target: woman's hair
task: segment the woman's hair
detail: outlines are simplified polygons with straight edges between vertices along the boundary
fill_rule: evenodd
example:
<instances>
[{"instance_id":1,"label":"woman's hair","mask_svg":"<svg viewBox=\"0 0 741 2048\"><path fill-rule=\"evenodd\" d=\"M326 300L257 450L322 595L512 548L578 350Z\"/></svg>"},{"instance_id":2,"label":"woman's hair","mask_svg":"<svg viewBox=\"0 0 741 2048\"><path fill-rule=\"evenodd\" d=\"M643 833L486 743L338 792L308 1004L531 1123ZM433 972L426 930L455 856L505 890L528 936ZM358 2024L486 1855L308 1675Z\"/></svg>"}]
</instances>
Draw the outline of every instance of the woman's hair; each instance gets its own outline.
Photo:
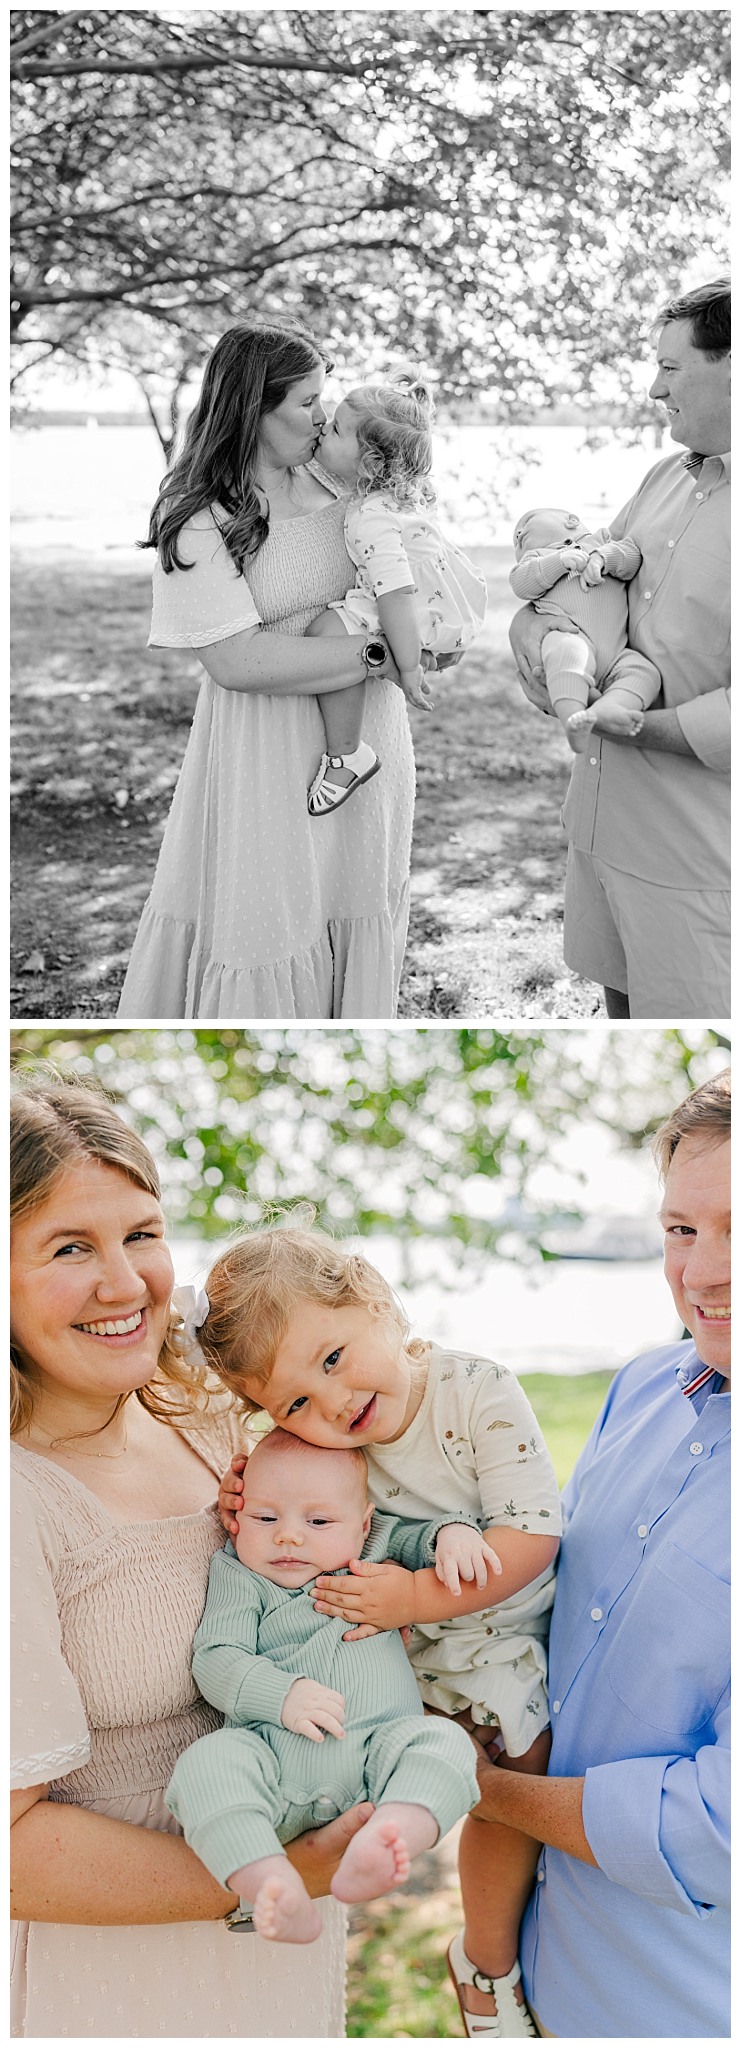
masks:
<instances>
[{"instance_id":1,"label":"woman's hair","mask_svg":"<svg viewBox=\"0 0 741 2048\"><path fill-rule=\"evenodd\" d=\"M358 417L357 435L360 457L356 485L363 495L380 490L390 491L399 503L425 504L434 502L434 491L425 481L432 468L431 426L434 418L434 403L424 382L408 380L385 384L381 383L356 387L346 395L345 402Z\"/></svg>"},{"instance_id":2,"label":"woman's hair","mask_svg":"<svg viewBox=\"0 0 741 2048\"><path fill-rule=\"evenodd\" d=\"M652 1148L662 1181L666 1178L672 1158L681 1140L703 1135L710 1144L731 1138L731 1069L725 1068L682 1101L659 1128L652 1141Z\"/></svg>"},{"instance_id":3,"label":"woman's hair","mask_svg":"<svg viewBox=\"0 0 741 2048\"><path fill-rule=\"evenodd\" d=\"M408 1343L409 1323L391 1287L368 1260L318 1230L287 1221L276 1226L260 1228L233 1242L212 1268L205 1285L211 1308L197 1336L207 1364L236 1397L246 1415L259 1412L262 1404L244 1393L245 1378L266 1388L272 1372L278 1348L291 1320L307 1301L332 1308L364 1306L372 1316L387 1320L412 1356L423 1355L428 1347L416 1341Z\"/></svg>"},{"instance_id":4,"label":"woman's hair","mask_svg":"<svg viewBox=\"0 0 741 2048\"><path fill-rule=\"evenodd\" d=\"M291 387L321 366L330 367L327 358L308 332L298 327L249 321L230 327L217 343L206 364L200 396L186 427L182 451L164 478L151 515L147 540L139 545L158 548L165 572L193 567L178 556L177 543L182 528L199 510L220 507L220 531L239 575L247 559L255 555L266 540L269 527L254 480L261 418L279 407Z\"/></svg>"},{"instance_id":5,"label":"woman's hair","mask_svg":"<svg viewBox=\"0 0 741 2048\"><path fill-rule=\"evenodd\" d=\"M11 1096L11 1226L47 1201L64 1176L89 1160L119 1170L159 1202L160 1186L156 1165L144 1142L122 1119L102 1089L51 1069L40 1069L31 1074L22 1072ZM180 1319L173 1317L158 1359L158 1385L137 1389L137 1398L150 1413L168 1421L206 1403L206 1378L202 1366L185 1361L179 1338ZM11 1433L27 1428L34 1409L34 1365L11 1346ZM179 1402L159 1385L160 1379L183 1391Z\"/></svg>"}]
</instances>

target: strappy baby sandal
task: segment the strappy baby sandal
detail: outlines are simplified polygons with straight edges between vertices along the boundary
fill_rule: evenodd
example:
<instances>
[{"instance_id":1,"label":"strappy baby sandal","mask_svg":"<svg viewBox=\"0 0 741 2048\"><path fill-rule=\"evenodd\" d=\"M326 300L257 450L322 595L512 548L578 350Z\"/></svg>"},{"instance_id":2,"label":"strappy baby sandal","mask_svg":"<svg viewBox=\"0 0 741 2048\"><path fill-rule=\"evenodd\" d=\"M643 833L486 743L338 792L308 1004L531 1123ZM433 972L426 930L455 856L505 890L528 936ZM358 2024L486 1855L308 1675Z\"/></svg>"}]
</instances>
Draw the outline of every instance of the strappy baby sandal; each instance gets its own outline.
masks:
<instances>
[{"instance_id":1,"label":"strappy baby sandal","mask_svg":"<svg viewBox=\"0 0 741 2048\"><path fill-rule=\"evenodd\" d=\"M448 1971L457 1995L466 2034L470 2037L487 2036L491 2038L536 2037L536 2030L527 2004L520 2005L514 1997L514 1987L520 1979L521 1973L518 1959L508 1975L493 1977L477 1969L466 1955L463 1942L463 1933L459 1932L450 1944L447 1956ZM477 2014L466 2009L461 1996L461 1986L467 1984L482 1992L493 1995L496 2001L496 2012L491 2014Z\"/></svg>"},{"instance_id":2,"label":"strappy baby sandal","mask_svg":"<svg viewBox=\"0 0 741 2048\"><path fill-rule=\"evenodd\" d=\"M370 746L362 741L352 753L332 756L325 752L308 794L308 809L311 816L318 817L335 810L345 803L358 787L371 779L380 769L381 761ZM352 779L346 786L333 781L330 771L343 767L352 770Z\"/></svg>"}]
</instances>

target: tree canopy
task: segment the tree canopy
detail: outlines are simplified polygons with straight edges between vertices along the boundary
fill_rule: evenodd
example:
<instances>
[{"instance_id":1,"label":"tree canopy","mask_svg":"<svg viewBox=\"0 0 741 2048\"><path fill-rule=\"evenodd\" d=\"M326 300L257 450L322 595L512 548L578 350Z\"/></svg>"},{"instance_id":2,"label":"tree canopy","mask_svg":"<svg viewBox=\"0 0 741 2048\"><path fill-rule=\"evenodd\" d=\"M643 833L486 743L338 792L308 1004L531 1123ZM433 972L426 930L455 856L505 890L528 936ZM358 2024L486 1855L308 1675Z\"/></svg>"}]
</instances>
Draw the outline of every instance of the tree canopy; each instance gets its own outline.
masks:
<instances>
[{"instance_id":1,"label":"tree canopy","mask_svg":"<svg viewBox=\"0 0 741 2048\"><path fill-rule=\"evenodd\" d=\"M345 359L361 349L377 363L401 351L431 366L448 398L494 392L504 410L542 399L628 396L653 316L696 258L709 278L722 266L728 116L727 15L714 10L359 10L170 8L166 10L17 10L12 16L14 167L12 315L20 372L49 360L125 364L150 397L187 379L223 327L248 312L302 317Z\"/></svg>"},{"instance_id":2,"label":"tree canopy","mask_svg":"<svg viewBox=\"0 0 741 2048\"><path fill-rule=\"evenodd\" d=\"M342 1234L390 1231L406 1243L438 1233L468 1256L499 1243L522 1203L532 1207L533 1174L561 1139L575 1135L585 1118L599 1122L626 1147L639 1147L680 1099L725 1062L725 1042L716 1031L649 1030L600 1034L582 1029L501 1032L487 1028L354 1029L345 1026L321 1030L277 1029L20 1030L13 1035L13 1061L20 1070L44 1061L101 1081L147 1140L161 1168L165 1206L173 1223L189 1224L204 1236L218 1236L236 1220L256 1220L263 1204L310 1200L322 1222ZM539 1247L537 1216L529 1228L530 1242Z\"/></svg>"}]
</instances>

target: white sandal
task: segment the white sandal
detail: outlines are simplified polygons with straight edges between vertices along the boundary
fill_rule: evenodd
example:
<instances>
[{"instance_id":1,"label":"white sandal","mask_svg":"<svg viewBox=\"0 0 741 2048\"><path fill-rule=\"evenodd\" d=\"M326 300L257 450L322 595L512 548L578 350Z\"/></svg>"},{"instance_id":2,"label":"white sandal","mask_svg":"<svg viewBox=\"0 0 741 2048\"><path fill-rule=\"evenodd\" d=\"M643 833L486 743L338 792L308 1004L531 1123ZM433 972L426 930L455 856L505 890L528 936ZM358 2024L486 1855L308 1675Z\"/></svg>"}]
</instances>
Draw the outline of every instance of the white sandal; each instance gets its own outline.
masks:
<instances>
[{"instance_id":1,"label":"white sandal","mask_svg":"<svg viewBox=\"0 0 741 2048\"><path fill-rule=\"evenodd\" d=\"M362 740L352 753L332 756L325 752L308 794L308 811L314 817L324 815L339 808L361 785L371 779L380 769L381 761L370 746ZM352 772L352 779L346 786L333 782L329 770L348 766Z\"/></svg>"},{"instance_id":2,"label":"white sandal","mask_svg":"<svg viewBox=\"0 0 741 2048\"><path fill-rule=\"evenodd\" d=\"M477 1969L465 1954L463 1933L459 1932L450 1944L447 1955L447 1967L457 1995L466 2034L470 2037L485 2036L497 2038L536 2037L536 2029L527 2004L520 2005L514 1997L514 1987L522 1976L517 1958L510 1973L500 1977L493 1977ZM466 2009L461 1996L461 1986L467 1984L496 1998L496 2012L492 2014L477 2014Z\"/></svg>"}]
</instances>

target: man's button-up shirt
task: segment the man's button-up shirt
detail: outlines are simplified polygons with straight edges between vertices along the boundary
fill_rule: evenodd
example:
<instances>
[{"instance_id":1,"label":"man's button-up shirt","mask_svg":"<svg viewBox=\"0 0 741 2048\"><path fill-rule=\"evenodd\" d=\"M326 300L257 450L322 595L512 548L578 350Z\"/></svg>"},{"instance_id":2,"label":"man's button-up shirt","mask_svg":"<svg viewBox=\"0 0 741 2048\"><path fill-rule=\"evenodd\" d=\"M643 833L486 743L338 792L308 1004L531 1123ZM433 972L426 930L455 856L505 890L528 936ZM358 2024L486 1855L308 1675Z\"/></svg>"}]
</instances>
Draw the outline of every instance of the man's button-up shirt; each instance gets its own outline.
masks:
<instances>
[{"instance_id":1,"label":"man's button-up shirt","mask_svg":"<svg viewBox=\"0 0 741 2048\"><path fill-rule=\"evenodd\" d=\"M628 585L630 645L654 660L662 676L663 692L654 709L675 710L692 757L590 738L589 754L575 758L563 821L572 844L616 868L664 886L698 890L728 889L730 880L730 455L708 457L688 468L686 456L676 454L656 464L609 528L615 539L630 533L641 547L643 566Z\"/></svg>"},{"instance_id":2,"label":"man's button-up shirt","mask_svg":"<svg viewBox=\"0 0 741 2048\"><path fill-rule=\"evenodd\" d=\"M526 1993L549 2032L568 2037L719 2037L728 2033L730 1672L729 1621L730 1536L729 1527L730 1399L717 1373L706 1379L694 1347L686 1342L640 1357L619 1373L563 1498L566 1516L551 1633L549 1678L553 1734L550 1775L585 1778L582 1820L598 1868L548 1847L541 1854L537 1883L523 1925L521 1951Z\"/></svg>"}]
</instances>

